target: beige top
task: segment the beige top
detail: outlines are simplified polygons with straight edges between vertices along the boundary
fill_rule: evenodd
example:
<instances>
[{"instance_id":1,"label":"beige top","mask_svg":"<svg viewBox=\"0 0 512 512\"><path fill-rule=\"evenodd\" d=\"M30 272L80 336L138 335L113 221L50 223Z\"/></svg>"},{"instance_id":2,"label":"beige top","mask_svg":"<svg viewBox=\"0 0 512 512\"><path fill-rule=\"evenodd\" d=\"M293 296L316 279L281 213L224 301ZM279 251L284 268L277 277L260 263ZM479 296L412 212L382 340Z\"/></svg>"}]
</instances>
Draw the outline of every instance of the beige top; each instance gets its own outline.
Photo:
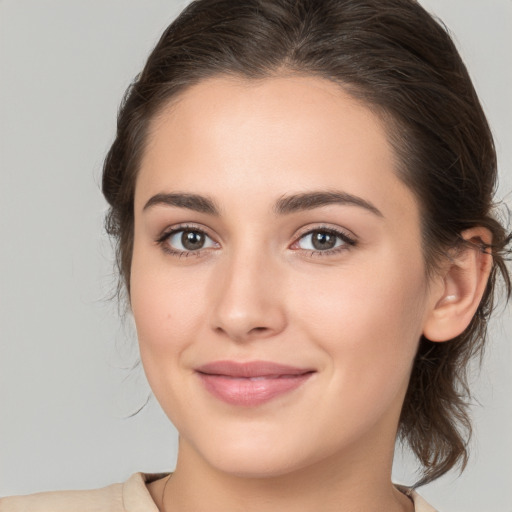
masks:
<instances>
[{"instance_id":1,"label":"beige top","mask_svg":"<svg viewBox=\"0 0 512 512\"><path fill-rule=\"evenodd\" d=\"M153 474L135 473L125 482L94 490L78 491L64 491L39 493L25 496L9 497L0 499L0 512L159 512L147 489L146 484L157 479L162 478L165 474ZM414 491L402 486L395 486L413 500L415 507L415 512L436 512L421 496Z\"/></svg>"}]
</instances>

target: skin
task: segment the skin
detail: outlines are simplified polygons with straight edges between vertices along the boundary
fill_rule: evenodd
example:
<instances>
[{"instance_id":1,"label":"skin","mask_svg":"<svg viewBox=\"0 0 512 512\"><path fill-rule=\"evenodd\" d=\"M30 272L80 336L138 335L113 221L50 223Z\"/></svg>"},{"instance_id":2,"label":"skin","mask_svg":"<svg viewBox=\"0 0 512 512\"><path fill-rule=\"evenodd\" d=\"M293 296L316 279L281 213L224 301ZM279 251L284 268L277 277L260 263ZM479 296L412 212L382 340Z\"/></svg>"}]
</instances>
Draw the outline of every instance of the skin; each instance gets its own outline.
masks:
<instances>
[{"instance_id":1,"label":"skin","mask_svg":"<svg viewBox=\"0 0 512 512\"><path fill-rule=\"evenodd\" d=\"M164 495L165 511L275 511L335 511L413 511L413 503L391 485L391 468L398 421L418 343L445 291L443 281L427 282L421 244L419 208L412 192L397 178L395 157L380 119L331 82L317 78L287 76L253 82L217 77L189 88L154 119L136 185L134 247L131 274L131 300L144 368L155 396L180 433L178 463ZM314 369L315 374L297 389L256 407L239 407L224 403L205 390L194 368L218 360L254 361L261 360ZM361 198L381 213L356 204L330 204L277 215L274 204L285 196L322 191L337 191ZM144 207L155 194L194 193L214 200L220 215L164 204ZM182 249L179 236L162 240L162 234L184 225L208 234L206 249L188 254L169 254L165 248ZM338 252L313 251L307 232L326 228L338 230L354 239L354 246L337 238ZM162 509L163 480L147 486ZM458 287L449 288L453 297Z\"/></svg>"}]
</instances>

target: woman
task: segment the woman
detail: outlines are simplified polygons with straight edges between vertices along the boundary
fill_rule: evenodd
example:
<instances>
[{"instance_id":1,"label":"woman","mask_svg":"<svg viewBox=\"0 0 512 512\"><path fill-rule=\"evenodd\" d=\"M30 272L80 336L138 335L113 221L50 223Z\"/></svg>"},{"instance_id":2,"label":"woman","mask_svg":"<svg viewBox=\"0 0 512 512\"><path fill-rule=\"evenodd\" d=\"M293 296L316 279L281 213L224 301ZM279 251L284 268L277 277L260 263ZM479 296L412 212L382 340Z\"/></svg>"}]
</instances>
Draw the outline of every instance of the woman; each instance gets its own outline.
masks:
<instances>
[{"instance_id":1,"label":"woman","mask_svg":"<svg viewBox=\"0 0 512 512\"><path fill-rule=\"evenodd\" d=\"M491 212L497 169L492 137L466 71L447 33L417 4L409 0L295 1L200 1L194 3L166 30L138 79L128 91L118 118L118 133L104 164L103 191L111 207L106 227L118 241L119 268L137 327L142 362L153 392L180 433L179 459L173 475L146 477L135 475L127 483L96 491L42 495L1 501L0 510L113 510L348 510L433 511L415 491L391 485L391 467L396 436L408 444L425 468L419 487L467 460L466 439L470 427L465 409L464 372L470 358L482 348L498 275L510 284L503 257L509 238Z\"/></svg>"}]
</instances>

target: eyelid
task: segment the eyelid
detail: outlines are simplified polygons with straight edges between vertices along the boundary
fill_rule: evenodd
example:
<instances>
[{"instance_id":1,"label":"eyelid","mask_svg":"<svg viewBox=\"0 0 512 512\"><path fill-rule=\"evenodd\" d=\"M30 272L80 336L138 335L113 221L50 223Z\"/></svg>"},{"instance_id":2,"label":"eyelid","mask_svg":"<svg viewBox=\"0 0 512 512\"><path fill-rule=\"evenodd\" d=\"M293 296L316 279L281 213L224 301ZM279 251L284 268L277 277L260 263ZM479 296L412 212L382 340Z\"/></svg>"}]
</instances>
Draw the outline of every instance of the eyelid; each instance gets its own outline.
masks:
<instances>
[{"instance_id":1,"label":"eyelid","mask_svg":"<svg viewBox=\"0 0 512 512\"><path fill-rule=\"evenodd\" d=\"M348 250L357 245L358 241L357 236L347 229L343 227L324 224L314 225L310 224L301 228L296 234L293 243L288 247L294 251L308 252L312 255L326 256L342 252ZM169 238L173 235L182 231L193 231L204 234L207 237L219 248L220 245L215 236L211 235L209 229L203 226L193 223L184 223L170 226L169 226L162 231L154 242L161 247L163 251L176 256L200 256L203 252L207 252L217 247L206 247L195 250L183 250L173 248L168 242ZM316 232L324 232L329 233L339 238L343 243L332 248L323 250L319 249L307 249L296 247L300 240Z\"/></svg>"},{"instance_id":2,"label":"eyelid","mask_svg":"<svg viewBox=\"0 0 512 512\"><path fill-rule=\"evenodd\" d=\"M309 225L300 229L298 233L294 236L294 241L290 247L291 248L298 251L305 251L317 255L327 255L342 252L350 249L358 244L358 237L348 229L337 226L323 224L314 226ZM343 243L339 246L324 250L314 249L310 249L294 248L304 236L310 235L315 232L324 232L332 234L341 239Z\"/></svg>"},{"instance_id":3,"label":"eyelid","mask_svg":"<svg viewBox=\"0 0 512 512\"><path fill-rule=\"evenodd\" d=\"M154 242L161 247L164 252L177 256L187 256L192 255L197 256L201 254L205 251L209 251L213 247L207 247L194 250L182 250L173 248L167 241L168 241L170 237L177 233L184 231L191 231L200 233L204 235L212 241L218 246L219 244L213 235L212 236L207 228L193 223L184 223L166 227L158 236Z\"/></svg>"},{"instance_id":4,"label":"eyelid","mask_svg":"<svg viewBox=\"0 0 512 512\"><path fill-rule=\"evenodd\" d=\"M357 236L350 230L344 227L339 226L326 223L322 223L318 224L309 224L298 229L294 237L296 239L315 231L326 231L331 232L342 235L355 241L357 240Z\"/></svg>"}]
</instances>

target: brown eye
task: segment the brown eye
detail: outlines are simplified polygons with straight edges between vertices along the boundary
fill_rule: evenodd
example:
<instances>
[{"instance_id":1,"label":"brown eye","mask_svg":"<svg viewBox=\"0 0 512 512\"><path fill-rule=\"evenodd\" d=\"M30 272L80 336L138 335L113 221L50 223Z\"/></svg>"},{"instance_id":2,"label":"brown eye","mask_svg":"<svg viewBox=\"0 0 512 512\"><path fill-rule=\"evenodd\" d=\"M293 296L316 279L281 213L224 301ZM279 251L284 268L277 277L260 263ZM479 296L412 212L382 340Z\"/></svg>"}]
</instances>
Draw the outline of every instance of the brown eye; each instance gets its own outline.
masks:
<instances>
[{"instance_id":1,"label":"brown eye","mask_svg":"<svg viewBox=\"0 0 512 512\"><path fill-rule=\"evenodd\" d=\"M183 247L187 250L197 250L202 248L204 244L205 240L205 234L195 231L183 231L181 238L181 242Z\"/></svg>"},{"instance_id":2,"label":"brown eye","mask_svg":"<svg viewBox=\"0 0 512 512\"><path fill-rule=\"evenodd\" d=\"M356 241L345 233L331 229L315 229L304 234L295 244L296 248L320 253L329 251L333 249L337 249L342 250L350 247L356 245Z\"/></svg>"},{"instance_id":3,"label":"brown eye","mask_svg":"<svg viewBox=\"0 0 512 512\"><path fill-rule=\"evenodd\" d=\"M322 250L331 249L335 247L336 243L336 236L330 233L323 231L314 231L311 235L311 242L313 247L317 250Z\"/></svg>"},{"instance_id":4,"label":"brown eye","mask_svg":"<svg viewBox=\"0 0 512 512\"><path fill-rule=\"evenodd\" d=\"M183 253L199 251L208 248L215 247L218 245L205 233L198 229L178 229L167 236L164 239L166 245L168 245L172 251L179 253Z\"/></svg>"}]
</instances>

